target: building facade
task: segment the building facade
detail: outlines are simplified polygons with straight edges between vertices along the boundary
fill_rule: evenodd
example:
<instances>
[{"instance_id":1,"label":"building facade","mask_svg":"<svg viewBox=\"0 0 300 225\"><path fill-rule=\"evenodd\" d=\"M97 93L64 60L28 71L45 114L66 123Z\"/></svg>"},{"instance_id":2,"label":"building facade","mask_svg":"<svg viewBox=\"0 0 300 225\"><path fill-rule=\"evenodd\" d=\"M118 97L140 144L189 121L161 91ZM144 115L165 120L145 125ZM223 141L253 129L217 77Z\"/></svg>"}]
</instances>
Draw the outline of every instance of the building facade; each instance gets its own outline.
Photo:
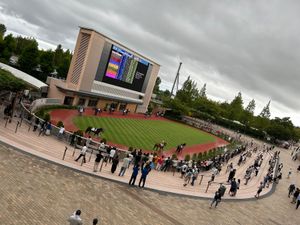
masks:
<instances>
[{"instance_id":1,"label":"building facade","mask_svg":"<svg viewBox=\"0 0 300 225\"><path fill-rule=\"evenodd\" d=\"M160 65L117 42L102 34L91 29L81 27L78 36L73 56L66 81L50 77L47 81L49 85L48 98L59 98L62 104L71 105L81 105L87 107L97 107L106 110L112 107L116 110L121 110L128 109L132 112L144 113L147 109L159 70Z\"/></svg>"}]
</instances>

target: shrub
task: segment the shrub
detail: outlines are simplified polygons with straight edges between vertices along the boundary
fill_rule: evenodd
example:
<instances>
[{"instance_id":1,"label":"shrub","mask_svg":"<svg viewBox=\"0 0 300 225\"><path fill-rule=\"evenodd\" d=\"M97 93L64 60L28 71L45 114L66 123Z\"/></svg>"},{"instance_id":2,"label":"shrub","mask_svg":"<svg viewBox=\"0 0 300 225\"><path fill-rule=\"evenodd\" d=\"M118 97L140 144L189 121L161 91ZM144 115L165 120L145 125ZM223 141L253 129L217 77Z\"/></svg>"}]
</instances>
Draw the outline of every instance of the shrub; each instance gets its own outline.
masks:
<instances>
[{"instance_id":1,"label":"shrub","mask_svg":"<svg viewBox=\"0 0 300 225\"><path fill-rule=\"evenodd\" d=\"M195 152L192 156L192 160L195 160L193 161L197 160L197 154Z\"/></svg>"},{"instance_id":2,"label":"shrub","mask_svg":"<svg viewBox=\"0 0 300 225\"><path fill-rule=\"evenodd\" d=\"M64 125L62 121L58 121L56 126L59 127L63 127Z\"/></svg>"},{"instance_id":3,"label":"shrub","mask_svg":"<svg viewBox=\"0 0 300 225\"><path fill-rule=\"evenodd\" d=\"M189 161L191 157L188 153L187 156L186 154L184 159L186 160L184 161Z\"/></svg>"},{"instance_id":4,"label":"shrub","mask_svg":"<svg viewBox=\"0 0 300 225\"><path fill-rule=\"evenodd\" d=\"M200 153L202 152L198 153L198 157L197 157L200 162L202 159L202 153Z\"/></svg>"},{"instance_id":5,"label":"shrub","mask_svg":"<svg viewBox=\"0 0 300 225\"><path fill-rule=\"evenodd\" d=\"M177 155L175 153L171 155L173 156L171 158L172 160L177 159Z\"/></svg>"},{"instance_id":6,"label":"shrub","mask_svg":"<svg viewBox=\"0 0 300 225\"><path fill-rule=\"evenodd\" d=\"M44 119L46 121L50 121L51 118L49 113L45 113L42 119Z\"/></svg>"},{"instance_id":7,"label":"shrub","mask_svg":"<svg viewBox=\"0 0 300 225\"><path fill-rule=\"evenodd\" d=\"M107 141L104 137L101 141L102 142L105 144L107 143Z\"/></svg>"}]
</instances>

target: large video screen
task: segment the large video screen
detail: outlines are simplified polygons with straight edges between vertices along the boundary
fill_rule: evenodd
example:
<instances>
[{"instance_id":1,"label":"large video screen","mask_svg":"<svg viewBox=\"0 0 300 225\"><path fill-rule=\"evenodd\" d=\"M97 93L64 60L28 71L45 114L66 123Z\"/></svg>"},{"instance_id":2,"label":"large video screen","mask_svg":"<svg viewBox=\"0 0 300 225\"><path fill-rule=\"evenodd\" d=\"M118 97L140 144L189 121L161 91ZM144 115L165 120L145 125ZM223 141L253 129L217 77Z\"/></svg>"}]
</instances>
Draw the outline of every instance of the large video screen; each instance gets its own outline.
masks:
<instances>
[{"instance_id":1,"label":"large video screen","mask_svg":"<svg viewBox=\"0 0 300 225\"><path fill-rule=\"evenodd\" d=\"M103 77L102 81L107 83L112 84L130 89L137 91L141 91L148 70L150 65L147 61L128 52L112 44L109 58L108 58L106 70Z\"/></svg>"}]
</instances>

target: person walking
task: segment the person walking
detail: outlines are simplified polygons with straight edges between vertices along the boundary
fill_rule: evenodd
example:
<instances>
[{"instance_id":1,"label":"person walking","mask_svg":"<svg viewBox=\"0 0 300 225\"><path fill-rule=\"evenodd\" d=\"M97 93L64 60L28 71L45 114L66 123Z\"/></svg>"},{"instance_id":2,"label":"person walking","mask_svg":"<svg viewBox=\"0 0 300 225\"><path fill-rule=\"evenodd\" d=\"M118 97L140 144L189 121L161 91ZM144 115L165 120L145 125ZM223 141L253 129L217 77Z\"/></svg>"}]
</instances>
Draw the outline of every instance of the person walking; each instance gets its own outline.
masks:
<instances>
[{"instance_id":1,"label":"person walking","mask_svg":"<svg viewBox=\"0 0 300 225\"><path fill-rule=\"evenodd\" d=\"M231 182L231 186L229 191L229 195L232 196L234 196L236 192L237 188L237 183L234 177Z\"/></svg>"},{"instance_id":2,"label":"person walking","mask_svg":"<svg viewBox=\"0 0 300 225\"><path fill-rule=\"evenodd\" d=\"M213 199L210 206L211 209L214 203L215 203L215 209L217 206L221 201L221 195L219 191L216 191Z\"/></svg>"},{"instance_id":3,"label":"person walking","mask_svg":"<svg viewBox=\"0 0 300 225\"><path fill-rule=\"evenodd\" d=\"M112 173L114 173L116 169L119 162L119 158L117 154L112 160L111 174Z\"/></svg>"},{"instance_id":4,"label":"person walking","mask_svg":"<svg viewBox=\"0 0 300 225\"><path fill-rule=\"evenodd\" d=\"M143 168L141 177L139 183L139 187L141 187L141 183L142 183L142 187L143 189L146 181L146 179L150 171L151 170L149 165L147 165Z\"/></svg>"},{"instance_id":5,"label":"person walking","mask_svg":"<svg viewBox=\"0 0 300 225\"><path fill-rule=\"evenodd\" d=\"M81 211L82 210L76 210L76 212L75 212L71 215L67 221L68 221L70 225L81 225L83 224L81 218L80 219Z\"/></svg>"},{"instance_id":6,"label":"person walking","mask_svg":"<svg viewBox=\"0 0 300 225\"><path fill-rule=\"evenodd\" d=\"M64 126L61 126L58 133L58 139L61 139L63 137L65 130Z\"/></svg>"},{"instance_id":7,"label":"person walking","mask_svg":"<svg viewBox=\"0 0 300 225\"><path fill-rule=\"evenodd\" d=\"M300 195L298 195L296 204L296 208L297 210L300 204Z\"/></svg>"},{"instance_id":8,"label":"person walking","mask_svg":"<svg viewBox=\"0 0 300 225\"><path fill-rule=\"evenodd\" d=\"M129 154L127 154L127 155L123 160L123 164L120 170L119 175L120 176L124 176L126 170L129 166L130 160Z\"/></svg>"},{"instance_id":9,"label":"person walking","mask_svg":"<svg viewBox=\"0 0 300 225\"><path fill-rule=\"evenodd\" d=\"M139 168L139 164L137 164L133 167L133 171L131 177L129 181L129 185L135 185L136 178L138 174Z\"/></svg>"},{"instance_id":10,"label":"person walking","mask_svg":"<svg viewBox=\"0 0 300 225\"><path fill-rule=\"evenodd\" d=\"M82 148L82 149L79 156L78 157L75 161L78 161L82 156L83 158L83 163L86 163L86 159L85 156L87 151L87 147L85 144Z\"/></svg>"},{"instance_id":11,"label":"person walking","mask_svg":"<svg viewBox=\"0 0 300 225\"><path fill-rule=\"evenodd\" d=\"M93 171L96 172L98 171L98 167L100 162L103 157L101 152L99 151L96 155L95 164L94 162L94 167Z\"/></svg>"},{"instance_id":12,"label":"person walking","mask_svg":"<svg viewBox=\"0 0 300 225\"><path fill-rule=\"evenodd\" d=\"M292 169L290 167L290 170L289 170L287 178L289 179L292 173Z\"/></svg>"},{"instance_id":13,"label":"person walking","mask_svg":"<svg viewBox=\"0 0 300 225\"><path fill-rule=\"evenodd\" d=\"M263 182L260 182L260 186L259 186L256 194L255 197L256 198L258 199L260 194L262 191L264 187Z\"/></svg>"}]
</instances>

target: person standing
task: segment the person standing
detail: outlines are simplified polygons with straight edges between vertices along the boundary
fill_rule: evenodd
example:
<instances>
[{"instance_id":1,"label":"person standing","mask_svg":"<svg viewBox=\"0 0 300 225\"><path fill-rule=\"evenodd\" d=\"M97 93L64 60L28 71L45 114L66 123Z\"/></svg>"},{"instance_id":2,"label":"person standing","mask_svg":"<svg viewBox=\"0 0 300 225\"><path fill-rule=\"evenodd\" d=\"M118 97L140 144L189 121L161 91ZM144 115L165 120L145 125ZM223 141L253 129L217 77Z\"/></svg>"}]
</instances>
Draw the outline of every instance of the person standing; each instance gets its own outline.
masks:
<instances>
[{"instance_id":1,"label":"person standing","mask_svg":"<svg viewBox=\"0 0 300 225\"><path fill-rule=\"evenodd\" d=\"M65 129L63 125L62 127L60 127L58 134L58 139L61 139L62 138L65 131Z\"/></svg>"},{"instance_id":2,"label":"person standing","mask_svg":"<svg viewBox=\"0 0 300 225\"><path fill-rule=\"evenodd\" d=\"M81 210L77 210L77 211L72 214L74 215L71 215L67 221L68 221L70 225L82 225L82 221L80 217L81 213Z\"/></svg>"},{"instance_id":3,"label":"person standing","mask_svg":"<svg viewBox=\"0 0 300 225\"><path fill-rule=\"evenodd\" d=\"M99 219L95 218L93 220L93 225L97 225L98 224L98 220Z\"/></svg>"},{"instance_id":4,"label":"person standing","mask_svg":"<svg viewBox=\"0 0 300 225\"><path fill-rule=\"evenodd\" d=\"M86 163L86 159L85 156L87 151L87 147L85 144L82 148L82 149L79 156L78 157L75 161L78 161L82 156L83 158L83 163Z\"/></svg>"},{"instance_id":5,"label":"person standing","mask_svg":"<svg viewBox=\"0 0 300 225\"><path fill-rule=\"evenodd\" d=\"M299 195L300 190L298 189L300 188L296 188L296 190L293 195L293 199L291 203L296 203L296 201Z\"/></svg>"},{"instance_id":6,"label":"person standing","mask_svg":"<svg viewBox=\"0 0 300 225\"><path fill-rule=\"evenodd\" d=\"M213 199L210 206L211 209L214 203L215 203L215 209L217 206L221 201L221 195L219 191L216 191Z\"/></svg>"},{"instance_id":7,"label":"person standing","mask_svg":"<svg viewBox=\"0 0 300 225\"><path fill-rule=\"evenodd\" d=\"M126 170L129 166L130 160L128 153L127 155L123 160L123 164L120 170L119 175L120 176L124 176Z\"/></svg>"},{"instance_id":8,"label":"person standing","mask_svg":"<svg viewBox=\"0 0 300 225\"><path fill-rule=\"evenodd\" d=\"M290 199L290 195L293 194L293 193L295 189L296 188L294 184L293 183L289 186L288 191L288 196Z\"/></svg>"},{"instance_id":9,"label":"person standing","mask_svg":"<svg viewBox=\"0 0 300 225\"><path fill-rule=\"evenodd\" d=\"M117 154L112 160L111 174L112 173L114 173L116 169L119 162L119 158Z\"/></svg>"},{"instance_id":10,"label":"person standing","mask_svg":"<svg viewBox=\"0 0 300 225\"><path fill-rule=\"evenodd\" d=\"M147 165L143 168L141 177L139 183L139 187L141 187L141 183L143 183L142 185L142 189L144 187L146 180L148 173L149 175L150 170L151 170L149 165Z\"/></svg>"},{"instance_id":11,"label":"person standing","mask_svg":"<svg viewBox=\"0 0 300 225\"><path fill-rule=\"evenodd\" d=\"M113 147L112 149L111 149L109 154L110 154L109 158L109 162L111 162L113 159L115 155L116 151Z\"/></svg>"},{"instance_id":12,"label":"person standing","mask_svg":"<svg viewBox=\"0 0 300 225\"><path fill-rule=\"evenodd\" d=\"M133 167L133 171L129 182L129 185L135 185L136 178L138 174L139 168L139 164L137 164Z\"/></svg>"},{"instance_id":13,"label":"person standing","mask_svg":"<svg viewBox=\"0 0 300 225\"><path fill-rule=\"evenodd\" d=\"M94 162L94 167L93 171L96 172L97 172L98 168L100 162L103 157L101 152L99 151L96 156L95 163Z\"/></svg>"}]
</instances>

